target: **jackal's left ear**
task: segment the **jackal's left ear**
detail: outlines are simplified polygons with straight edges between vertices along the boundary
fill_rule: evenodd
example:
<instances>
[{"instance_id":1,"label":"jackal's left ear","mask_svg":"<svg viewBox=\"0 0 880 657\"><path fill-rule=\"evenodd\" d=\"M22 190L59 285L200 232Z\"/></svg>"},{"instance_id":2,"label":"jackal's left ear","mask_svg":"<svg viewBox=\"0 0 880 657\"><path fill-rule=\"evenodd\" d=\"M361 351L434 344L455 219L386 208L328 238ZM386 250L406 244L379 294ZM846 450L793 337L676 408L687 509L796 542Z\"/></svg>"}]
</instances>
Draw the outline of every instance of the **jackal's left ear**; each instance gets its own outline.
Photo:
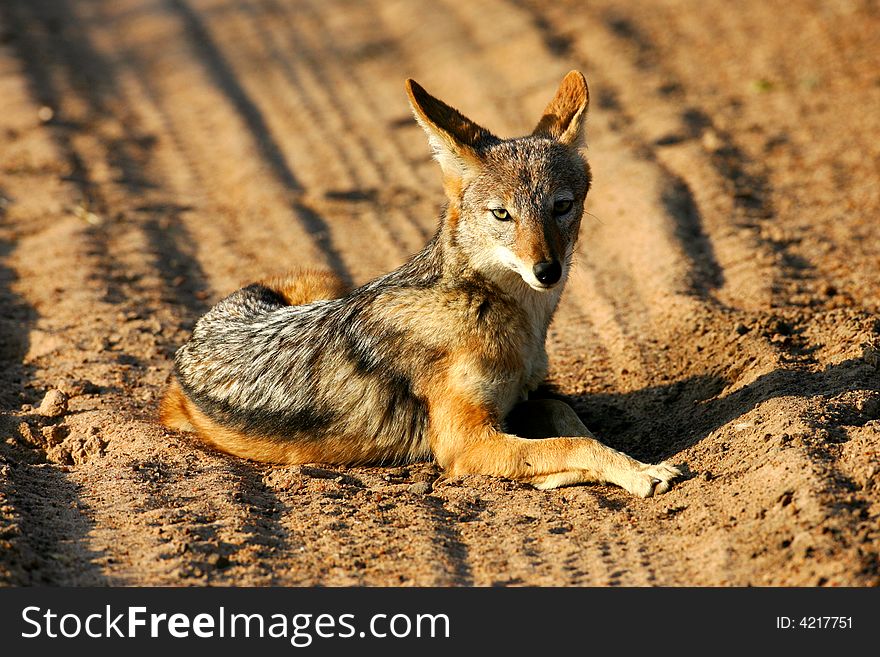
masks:
<instances>
[{"instance_id":1,"label":"jackal's left ear","mask_svg":"<svg viewBox=\"0 0 880 657\"><path fill-rule=\"evenodd\" d=\"M407 79L406 87L415 118L428 135L429 142L446 177L463 178L481 165L480 149L497 140L490 132L464 116L455 109L432 96L414 80Z\"/></svg>"},{"instance_id":2,"label":"jackal's left ear","mask_svg":"<svg viewBox=\"0 0 880 657\"><path fill-rule=\"evenodd\" d=\"M581 72L573 70L568 73L562 81L553 99L546 107L542 117L532 134L536 136L556 139L562 143L576 148L583 145L583 124L586 117L589 100L589 92L586 80Z\"/></svg>"}]
</instances>

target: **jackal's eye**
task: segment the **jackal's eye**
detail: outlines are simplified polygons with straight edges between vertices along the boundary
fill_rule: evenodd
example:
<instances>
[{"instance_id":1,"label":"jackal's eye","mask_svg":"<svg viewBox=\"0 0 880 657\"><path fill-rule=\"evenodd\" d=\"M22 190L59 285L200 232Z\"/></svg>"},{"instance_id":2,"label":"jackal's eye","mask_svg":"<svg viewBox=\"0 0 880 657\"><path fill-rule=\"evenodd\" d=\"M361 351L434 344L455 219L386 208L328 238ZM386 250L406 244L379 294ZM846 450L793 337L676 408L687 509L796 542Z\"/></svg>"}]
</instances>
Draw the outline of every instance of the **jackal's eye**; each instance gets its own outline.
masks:
<instances>
[{"instance_id":1,"label":"jackal's eye","mask_svg":"<svg viewBox=\"0 0 880 657\"><path fill-rule=\"evenodd\" d=\"M510 215L508 211L503 208L494 208L490 210L495 218L501 221L507 221L510 219Z\"/></svg>"},{"instance_id":2,"label":"jackal's eye","mask_svg":"<svg viewBox=\"0 0 880 657\"><path fill-rule=\"evenodd\" d=\"M573 205L573 200L564 199L555 201L553 207L553 211L554 215L559 216L563 215L569 212Z\"/></svg>"}]
</instances>

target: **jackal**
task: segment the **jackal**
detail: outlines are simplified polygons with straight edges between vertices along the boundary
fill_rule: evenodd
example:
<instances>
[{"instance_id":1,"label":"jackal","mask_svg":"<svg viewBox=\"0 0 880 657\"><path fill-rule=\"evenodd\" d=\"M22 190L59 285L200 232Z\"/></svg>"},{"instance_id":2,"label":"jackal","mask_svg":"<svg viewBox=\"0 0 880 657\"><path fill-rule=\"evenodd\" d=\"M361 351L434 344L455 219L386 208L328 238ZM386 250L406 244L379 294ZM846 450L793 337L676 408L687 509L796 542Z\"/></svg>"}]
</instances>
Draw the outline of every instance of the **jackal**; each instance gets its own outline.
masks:
<instances>
[{"instance_id":1,"label":"jackal","mask_svg":"<svg viewBox=\"0 0 880 657\"><path fill-rule=\"evenodd\" d=\"M354 464L402 462L434 458L449 475L486 474L523 481L544 489L582 482L612 482L641 497L667 491L679 471L668 463L644 464L597 441L569 406L559 401L525 401L547 375L546 334L570 270L591 173L580 150L589 95L584 75L574 70L566 76L530 136L502 140L407 79L406 87L415 118L425 131L441 170L448 203L435 234L425 247L396 270L348 292L329 273L305 272L255 283L228 295L197 322L189 341L176 352L174 380L162 403L161 418L168 427L196 431L209 445L242 457L268 462ZM523 428L519 437L512 432L515 418Z\"/></svg>"}]
</instances>

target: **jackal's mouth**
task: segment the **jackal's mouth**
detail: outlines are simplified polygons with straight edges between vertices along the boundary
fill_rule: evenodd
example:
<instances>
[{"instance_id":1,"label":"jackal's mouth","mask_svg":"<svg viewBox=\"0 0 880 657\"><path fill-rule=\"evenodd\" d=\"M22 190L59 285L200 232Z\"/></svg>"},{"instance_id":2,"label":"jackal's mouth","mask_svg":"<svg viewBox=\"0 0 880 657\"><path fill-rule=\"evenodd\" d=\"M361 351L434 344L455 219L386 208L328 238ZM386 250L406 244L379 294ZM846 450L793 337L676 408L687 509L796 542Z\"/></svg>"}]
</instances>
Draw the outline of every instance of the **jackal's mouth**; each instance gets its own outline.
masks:
<instances>
[{"instance_id":1,"label":"jackal's mouth","mask_svg":"<svg viewBox=\"0 0 880 657\"><path fill-rule=\"evenodd\" d=\"M534 282L527 280L524 277L524 282L531 288L536 291L541 292L547 292L554 289L560 285L561 281L551 284L545 284L538 282Z\"/></svg>"}]
</instances>

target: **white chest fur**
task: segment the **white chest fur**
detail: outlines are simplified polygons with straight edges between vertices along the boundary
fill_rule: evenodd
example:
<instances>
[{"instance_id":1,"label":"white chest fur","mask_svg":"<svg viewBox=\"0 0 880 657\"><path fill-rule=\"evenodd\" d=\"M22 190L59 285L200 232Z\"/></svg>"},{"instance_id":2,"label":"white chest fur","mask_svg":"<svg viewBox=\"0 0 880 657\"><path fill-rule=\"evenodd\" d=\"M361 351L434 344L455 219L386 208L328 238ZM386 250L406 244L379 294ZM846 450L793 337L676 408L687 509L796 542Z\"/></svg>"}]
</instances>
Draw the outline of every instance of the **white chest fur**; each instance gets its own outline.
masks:
<instances>
[{"instance_id":1,"label":"white chest fur","mask_svg":"<svg viewBox=\"0 0 880 657\"><path fill-rule=\"evenodd\" d=\"M506 414L514 404L527 398L528 393L536 388L546 377L548 369L548 360L546 350L546 339L548 327L560 299L563 288L562 284L546 292L534 290L523 284L516 287L515 297L526 318L527 329L521 348L521 358L523 369L518 380L511 386L513 389L503 394L504 400L503 409Z\"/></svg>"}]
</instances>

